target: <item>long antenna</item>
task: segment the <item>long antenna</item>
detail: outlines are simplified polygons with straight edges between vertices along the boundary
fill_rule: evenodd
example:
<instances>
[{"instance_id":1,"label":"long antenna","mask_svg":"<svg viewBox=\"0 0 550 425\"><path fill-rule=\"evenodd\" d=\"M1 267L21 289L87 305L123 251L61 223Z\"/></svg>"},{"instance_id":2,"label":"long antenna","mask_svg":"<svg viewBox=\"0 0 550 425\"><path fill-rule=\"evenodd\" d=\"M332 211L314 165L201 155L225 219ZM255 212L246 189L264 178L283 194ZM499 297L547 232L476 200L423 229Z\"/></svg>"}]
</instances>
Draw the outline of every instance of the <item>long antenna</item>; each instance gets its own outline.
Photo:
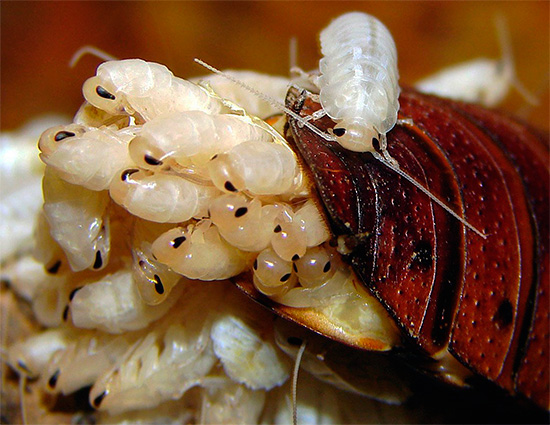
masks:
<instances>
[{"instance_id":1,"label":"long antenna","mask_svg":"<svg viewBox=\"0 0 550 425\"><path fill-rule=\"evenodd\" d=\"M503 62L505 67L509 67L511 72L511 81L512 85L525 100L530 104L534 106L538 106L539 102L535 95L532 94L519 79L517 75L510 36L510 32L504 15L498 14L495 18L495 24L499 41L502 57L501 61Z\"/></svg>"},{"instance_id":2,"label":"long antenna","mask_svg":"<svg viewBox=\"0 0 550 425\"><path fill-rule=\"evenodd\" d=\"M381 155L377 152L372 152L373 156L379 161L414 185L417 188L425 194L433 201L471 230L484 239L487 239L487 235L483 233L477 229L454 211L442 201L421 184L417 181L411 176L387 160Z\"/></svg>"},{"instance_id":3,"label":"long antenna","mask_svg":"<svg viewBox=\"0 0 550 425\"><path fill-rule=\"evenodd\" d=\"M117 60L117 58L98 48L94 46L89 45L85 45L77 50L73 55L69 63L69 67L72 68L79 62L82 57L88 54L95 56L105 61L112 61Z\"/></svg>"},{"instance_id":4,"label":"long antenna","mask_svg":"<svg viewBox=\"0 0 550 425\"><path fill-rule=\"evenodd\" d=\"M219 70L199 59L195 57L194 61L214 73L220 75L252 93L273 106L291 116L302 123L308 128L316 134L328 141L335 141L335 138L332 137L305 120L299 115L294 112L281 103L239 80Z\"/></svg>"},{"instance_id":5,"label":"long antenna","mask_svg":"<svg viewBox=\"0 0 550 425\"><path fill-rule=\"evenodd\" d=\"M231 81L279 109L283 111L298 121L324 139L330 141L334 141L335 139L311 124L302 117L291 110L281 103L239 80L219 70L199 59L195 57L194 61L209 70ZM399 168L399 166L393 163L385 157L376 152L371 152L376 159L398 174L403 177L424 193L431 199L468 228L484 239L488 236L483 233L470 224L462 217L456 213L442 201L412 177Z\"/></svg>"},{"instance_id":6,"label":"long antenna","mask_svg":"<svg viewBox=\"0 0 550 425\"><path fill-rule=\"evenodd\" d=\"M292 414L293 425L297 425L297 384L299 368L303 354L305 350L306 346L306 341L304 340L301 345L298 351L293 371L291 387Z\"/></svg>"}]
</instances>

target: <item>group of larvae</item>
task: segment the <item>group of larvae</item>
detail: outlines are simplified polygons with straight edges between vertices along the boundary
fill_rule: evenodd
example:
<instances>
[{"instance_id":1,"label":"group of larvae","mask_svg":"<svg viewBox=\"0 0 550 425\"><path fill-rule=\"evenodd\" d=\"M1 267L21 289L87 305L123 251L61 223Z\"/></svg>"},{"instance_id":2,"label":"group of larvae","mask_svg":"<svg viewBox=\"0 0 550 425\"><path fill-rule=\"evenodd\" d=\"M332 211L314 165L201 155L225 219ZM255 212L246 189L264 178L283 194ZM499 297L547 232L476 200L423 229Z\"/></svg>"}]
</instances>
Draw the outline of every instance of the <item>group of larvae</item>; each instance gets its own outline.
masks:
<instances>
[{"instance_id":1,"label":"group of larvae","mask_svg":"<svg viewBox=\"0 0 550 425\"><path fill-rule=\"evenodd\" d=\"M211 423L289 422L288 390L276 392L282 384L288 387L292 361L285 353L296 355L296 342L275 328L272 314L248 300L227 279L250 275L257 290L282 305L320 309L344 327L368 329L382 339L395 339L395 331L381 307L364 291L358 291L356 277L334 248L326 223L312 197L306 175L281 133L284 120L277 111L219 77L210 76L195 82L177 78L165 66L136 59L104 62L82 88L85 101L70 124L49 128L39 138L40 159L46 164L42 182L44 201L34 225L34 247L4 271L15 291L30 299L35 319L47 329L9 347L7 360L25 378L38 378L45 392L68 394L90 385L89 403L112 420L142 409L159 409L181 398L178 422ZM288 85L286 79L236 71L236 77L259 85L271 96L283 101ZM335 423L344 419L334 409L301 407L302 415L328 415Z\"/></svg>"}]
</instances>

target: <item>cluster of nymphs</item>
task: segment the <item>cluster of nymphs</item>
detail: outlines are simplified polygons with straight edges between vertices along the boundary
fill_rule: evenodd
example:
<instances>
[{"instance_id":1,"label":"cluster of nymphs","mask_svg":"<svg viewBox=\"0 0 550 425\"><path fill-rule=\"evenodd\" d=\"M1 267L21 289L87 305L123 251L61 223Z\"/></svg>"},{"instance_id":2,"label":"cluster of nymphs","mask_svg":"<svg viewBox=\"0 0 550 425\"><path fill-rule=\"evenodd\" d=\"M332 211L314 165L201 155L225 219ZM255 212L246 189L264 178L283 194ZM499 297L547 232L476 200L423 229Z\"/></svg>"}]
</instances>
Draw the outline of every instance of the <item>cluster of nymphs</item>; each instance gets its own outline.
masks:
<instances>
[{"instance_id":1,"label":"cluster of nymphs","mask_svg":"<svg viewBox=\"0 0 550 425\"><path fill-rule=\"evenodd\" d=\"M28 294L37 321L50 329L11 347L8 361L26 377L40 376L46 391L67 394L91 384L90 401L95 408L115 414L123 411L148 408L182 396L193 388L207 389L198 399L203 422L257 422L266 392L281 385L289 378L289 364L275 344L272 315L257 306L243 305L243 296L230 284L218 282L248 272L258 290L282 303L299 307L318 305L353 289L352 274L328 243L329 234L294 155L279 132L259 118L274 114L250 95L245 110L226 100L234 88L215 76L198 84L175 77L165 66L139 60L106 61L82 87L86 100L71 124L49 128L39 140L40 157L46 165L42 184L44 203L35 227L35 257L45 266L38 271L31 265L23 274L20 260L13 275L27 278L12 281L18 292ZM259 83L273 96L284 96L288 82L275 77ZM23 289L33 275L35 289ZM285 396L281 393L281 405L286 410ZM238 78L257 78L243 73Z\"/></svg>"},{"instance_id":2,"label":"cluster of nymphs","mask_svg":"<svg viewBox=\"0 0 550 425\"><path fill-rule=\"evenodd\" d=\"M302 287L317 286L326 282L335 272L333 253L326 243L329 235L316 206L308 197L308 190L295 156L282 137L266 123L225 100L209 89L176 77L164 66L139 60L108 61L99 66L96 76L87 80L83 87L86 102L77 114L73 124L51 128L42 135L39 144L42 159L47 165L44 181L44 225L63 250L73 272L87 269L100 270L108 264L113 242L109 230L116 224L126 228L131 237L134 278L143 299L150 304L157 304L166 298L181 277L210 281L230 278L252 268L256 287L266 295L280 297L300 283ZM112 201L123 208L129 215L114 206ZM64 260L57 258L52 267Z\"/></svg>"}]
</instances>

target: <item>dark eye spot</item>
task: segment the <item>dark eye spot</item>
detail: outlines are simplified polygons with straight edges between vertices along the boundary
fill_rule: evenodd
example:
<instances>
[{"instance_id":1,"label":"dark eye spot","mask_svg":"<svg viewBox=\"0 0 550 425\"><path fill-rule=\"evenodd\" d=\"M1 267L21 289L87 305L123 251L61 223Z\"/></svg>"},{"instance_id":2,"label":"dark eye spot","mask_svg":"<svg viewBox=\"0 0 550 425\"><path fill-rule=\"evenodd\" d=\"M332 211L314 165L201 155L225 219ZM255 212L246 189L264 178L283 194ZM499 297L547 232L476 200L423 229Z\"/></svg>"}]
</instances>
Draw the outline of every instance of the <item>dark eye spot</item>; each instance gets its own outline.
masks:
<instances>
[{"instance_id":1,"label":"dark eye spot","mask_svg":"<svg viewBox=\"0 0 550 425\"><path fill-rule=\"evenodd\" d=\"M110 100L115 100L115 96L111 93L101 86L97 86L96 89L96 93L101 97Z\"/></svg>"},{"instance_id":2,"label":"dark eye spot","mask_svg":"<svg viewBox=\"0 0 550 425\"><path fill-rule=\"evenodd\" d=\"M508 299L504 299L500 304L497 311L493 317L493 321L495 321L499 329L505 328L511 324L513 320L514 314L514 309L511 303Z\"/></svg>"},{"instance_id":3,"label":"dark eye spot","mask_svg":"<svg viewBox=\"0 0 550 425\"><path fill-rule=\"evenodd\" d=\"M107 393L108 392L104 391L95 398L92 403L95 408L98 408L100 405L102 401L107 394Z\"/></svg>"},{"instance_id":4,"label":"dark eye spot","mask_svg":"<svg viewBox=\"0 0 550 425\"><path fill-rule=\"evenodd\" d=\"M154 277L156 283L155 284L155 291L159 294L163 294L164 292L164 287L161 280L159 276L155 274Z\"/></svg>"},{"instance_id":5,"label":"dark eye spot","mask_svg":"<svg viewBox=\"0 0 550 425\"><path fill-rule=\"evenodd\" d=\"M224 188L229 191L232 192L237 192L237 190L234 186L230 181L226 181L224 185Z\"/></svg>"},{"instance_id":6,"label":"dark eye spot","mask_svg":"<svg viewBox=\"0 0 550 425\"><path fill-rule=\"evenodd\" d=\"M291 336L291 337L288 338L287 341L290 345L296 346L300 346L302 344L303 340L300 338Z\"/></svg>"},{"instance_id":7,"label":"dark eye spot","mask_svg":"<svg viewBox=\"0 0 550 425\"><path fill-rule=\"evenodd\" d=\"M60 260L56 262L51 266L45 270L50 274L56 274L59 270L62 263Z\"/></svg>"},{"instance_id":8,"label":"dark eye spot","mask_svg":"<svg viewBox=\"0 0 550 425\"><path fill-rule=\"evenodd\" d=\"M96 253L95 261L92 267L96 270L102 267L103 263L103 262L100 250L99 252L98 250Z\"/></svg>"},{"instance_id":9,"label":"dark eye spot","mask_svg":"<svg viewBox=\"0 0 550 425\"><path fill-rule=\"evenodd\" d=\"M300 258L298 254L296 254L292 257L292 261L296 261Z\"/></svg>"},{"instance_id":10,"label":"dark eye spot","mask_svg":"<svg viewBox=\"0 0 550 425\"><path fill-rule=\"evenodd\" d=\"M245 207L239 207L235 212L235 217L238 218L244 215L248 212L248 209Z\"/></svg>"},{"instance_id":11,"label":"dark eye spot","mask_svg":"<svg viewBox=\"0 0 550 425\"><path fill-rule=\"evenodd\" d=\"M339 137L343 136L346 132L347 131L343 128L334 128L333 130L334 136L335 134L338 138Z\"/></svg>"},{"instance_id":12,"label":"dark eye spot","mask_svg":"<svg viewBox=\"0 0 550 425\"><path fill-rule=\"evenodd\" d=\"M54 389L57 383L58 378L60 371L61 370L56 370L56 372L52 375L48 381L48 386L53 389Z\"/></svg>"},{"instance_id":13,"label":"dark eye spot","mask_svg":"<svg viewBox=\"0 0 550 425\"><path fill-rule=\"evenodd\" d=\"M75 135L75 133L68 131L61 131L57 133L56 133L54 137L54 140L57 142L69 137L74 137Z\"/></svg>"},{"instance_id":14,"label":"dark eye spot","mask_svg":"<svg viewBox=\"0 0 550 425\"><path fill-rule=\"evenodd\" d=\"M282 231L282 229L280 225L277 225L274 229L274 233L278 233Z\"/></svg>"},{"instance_id":15,"label":"dark eye spot","mask_svg":"<svg viewBox=\"0 0 550 425\"><path fill-rule=\"evenodd\" d=\"M147 164L155 166L162 165L163 162L149 155L145 155L144 158L144 160Z\"/></svg>"},{"instance_id":16,"label":"dark eye spot","mask_svg":"<svg viewBox=\"0 0 550 425\"><path fill-rule=\"evenodd\" d=\"M62 315L63 321L67 321L68 317L69 309L69 305L66 305L64 309Z\"/></svg>"},{"instance_id":17,"label":"dark eye spot","mask_svg":"<svg viewBox=\"0 0 550 425\"><path fill-rule=\"evenodd\" d=\"M285 282L288 281L291 276L291 273L286 273L288 274L283 275L280 279L281 282Z\"/></svg>"},{"instance_id":18,"label":"dark eye spot","mask_svg":"<svg viewBox=\"0 0 550 425\"><path fill-rule=\"evenodd\" d=\"M142 260L141 259L138 263L139 267L144 268L145 264L146 263Z\"/></svg>"},{"instance_id":19,"label":"dark eye spot","mask_svg":"<svg viewBox=\"0 0 550 425\"><path fill-rule=\"evenodd\" d=\"M81 289L82 289L82 287L78 287L74 289L73 289L70 294L69 297L69 301L72 301L77 292Z\"/></svg>"},{"instance_id":20,"label":"dark eye spot","mask_svg":"<svg viewBox=\"0 0 550 425\"><path fill-rule=\"evenodd\" d=\"M173 240L171 242L172 247L176 249L184 242L186 241L186 237L184 236L179 236L181 237L177 237Z\"/></svg>"},{"instance_id":21,"label":"dark eye spot","mask_svg":"<svg viewBox=\"0 0 550 425\"><path fill-rule=\"evenodd\" d=\"M331 263L329 260L325 265L323 269L323 272L326 273L331 269Z\"/></svg>"},{"instance_id":22,"label":"dark eye spot","mask_svg":"<svg viewBox=\"0 0 550 425\"><path fill-rule=\"evenodd\" d=\"M126 169L128 170L124 170L121 174L121 179L122 181L126 181L129 176L139 171L139 169Z\"/></svg>"}]
</instances>

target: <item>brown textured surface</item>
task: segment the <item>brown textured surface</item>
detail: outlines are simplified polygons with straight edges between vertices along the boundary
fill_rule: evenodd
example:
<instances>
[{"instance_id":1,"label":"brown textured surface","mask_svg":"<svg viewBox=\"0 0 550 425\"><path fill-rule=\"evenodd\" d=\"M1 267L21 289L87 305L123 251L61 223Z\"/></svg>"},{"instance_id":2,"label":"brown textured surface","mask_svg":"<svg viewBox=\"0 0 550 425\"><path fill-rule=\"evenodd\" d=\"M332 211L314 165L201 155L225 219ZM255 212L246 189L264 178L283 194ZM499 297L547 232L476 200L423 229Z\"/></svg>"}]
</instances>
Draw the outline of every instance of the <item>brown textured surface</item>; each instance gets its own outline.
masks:
<instances>
[{"instance_id":1,"label":"brown textured surface","mask_svg":"<svg viewBox=\"0 0 550 425\"><path fill-rule=\"evenodd\" d=\"M550 363L550 350L549 331L550 315L549 310L550 304L549 291L550 285L549 262L550 250L549 227L550 223L548 197L550 190L550 177L548 167L548 140L542 140L520 123L491 113L474 105L461 104L460 108L465 109L472 118L480 120L497 141L503 145L521 174L530 200L536 232L534 247L537 260L533 263L534 283L531 289L535 295L535 306L524 305L533 308L533 320L523 325L527 327L527 336L518 331L515 338L517 344L526 344L526 353L519 366L517 381L518 390L534 400L539 404L550 408L548 368L539 367Z\"/></svg>"},{"instance_id":2,"label":"brown textured surface","mask_svg":"<svg viewBox=\"0 0 550 425\"><path fill-rule=\"evenodd\" d=\"M452 354L473 370L511 392L515 392L515 374L521 361L518 391L546 408L548 394L547 373L548 310L545 301L548 284L546 265L540 265L541 253L535 248L541 239L548 238L548 226L538 222L548 217L548 191L545 196L540 190L541 183L527 191L521 176L521 169L507 152L505 145L533 142L536 134L499 114L494 122L509 122L505 127L485 128L480 122L482 112L471 118L465 111L466 106L405 90L400 97L400 115L414 119L412 129L397 128L388 134L389 151L403 169L456 209L457 194L451 189L449 178L455 179L459 189L464 218L488 235L486 239L463 229L431 205L427 197L365 154L346 151L334 142L327 142L291 120L290 127L296 146L312 173L336 234L351 234L356 245L349 257L357 272L405 332L431 354L448 340ZM543 160L545 150L539 140L532 150L511 149L525 161L531 158L532 175L548 176L548 153ZM316 110L315 103L294 93L288 98L297 112ZM340 188L336 181L341 174L352 180L355 194L328 192L325 187ZM330 128L333 124L328 118L315 122L322 129ZM460 252L442 251L437 248L446 244L459 248ZM454 265L456 274L448 280L440 277ZM323 165L337 160L342 169L334 170ZM448 284L455 288L444 297L438 295ZM369 236L353 233L358 229L369 229ZM447 158L439 170L436 166L437 158ZM341 225L346 222L358 222L350 230ZM458 255L460 262L449 262L448 256ZM532 304L535 302L535 320L531 325ZM533 382L525 380L526 373L531 373ZM315 149L324 151L322 156L316 156ZM533 297L538 290L539 297L536 303ZM525 346L528 355L522 358ZM415 265L419 252L421 261Z\"/></svg>"}]
</instances>

